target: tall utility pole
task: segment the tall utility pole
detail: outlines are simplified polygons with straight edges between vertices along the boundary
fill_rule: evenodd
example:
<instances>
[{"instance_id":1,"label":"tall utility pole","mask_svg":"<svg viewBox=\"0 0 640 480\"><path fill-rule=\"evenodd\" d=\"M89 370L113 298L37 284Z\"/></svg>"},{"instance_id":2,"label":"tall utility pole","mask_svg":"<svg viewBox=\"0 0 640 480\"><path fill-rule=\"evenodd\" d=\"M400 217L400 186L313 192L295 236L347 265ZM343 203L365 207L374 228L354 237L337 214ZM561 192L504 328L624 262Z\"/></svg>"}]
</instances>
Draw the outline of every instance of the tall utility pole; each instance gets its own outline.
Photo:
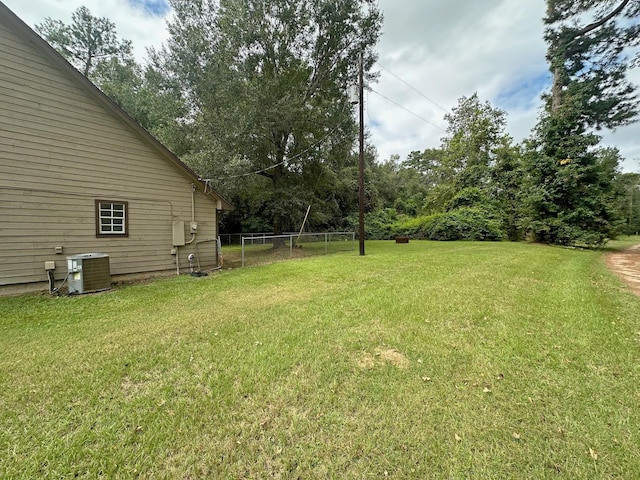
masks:
<instances>
[{"instance_id":1,"label":"tall utility pole","mask_svg":"<svg viewBox=\"0 0 640 480\"><path fill-rule=\"evenodd\" d=\"M363 63L362 54L359 60L359 147L359 254L363 257L365 254L365 245L364 214L364 84Z\"/></svg>"}]
</instances>

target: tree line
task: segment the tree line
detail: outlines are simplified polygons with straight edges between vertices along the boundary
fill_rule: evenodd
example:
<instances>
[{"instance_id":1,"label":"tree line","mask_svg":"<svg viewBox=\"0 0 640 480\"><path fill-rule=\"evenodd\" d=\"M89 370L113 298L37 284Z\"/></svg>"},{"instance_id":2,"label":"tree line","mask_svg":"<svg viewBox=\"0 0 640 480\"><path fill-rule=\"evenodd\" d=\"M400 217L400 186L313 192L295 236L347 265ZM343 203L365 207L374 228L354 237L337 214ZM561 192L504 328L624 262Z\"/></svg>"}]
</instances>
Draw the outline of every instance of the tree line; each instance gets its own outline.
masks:
<instances>
[{"instance_id":1,"label":"tree line","mask_svg":"<svg viewBox=\"0 0 640 480\"><path fill-rule=\"evenodd\" d=\"M222 232L297 231L310 205L309 230L351 230L357 223L357 124L348 93L361 58L369 82L375 81L376 45L384 20L375 3L365 0L170 0L174 15L168 23L170 38L160 49L150 49L144 66L134 60L131 41L118 39L115 25L107 19L94 17L85 6L74 11L70 25L47 17L35 30L120 106L230 200L237 208L222 218ZM599 131L629 124L637 120L637 87L628 81L627 72L638 60L627 55L640 41L640 3L629 0L547 0L545 39L552 85L544 97L544 108L528 140L518 145L506 132L506 113L473 94L461 97L445 119L448 127L439 147L378 161L373 145L366 145L366 237L387 238L400 235L439 240L470 239L478 240L526 239L553 244L597 246L616 235L640 232L640 174L619 172L622 159L617 149L600 147Z\"/></svg>"}]
</instances>

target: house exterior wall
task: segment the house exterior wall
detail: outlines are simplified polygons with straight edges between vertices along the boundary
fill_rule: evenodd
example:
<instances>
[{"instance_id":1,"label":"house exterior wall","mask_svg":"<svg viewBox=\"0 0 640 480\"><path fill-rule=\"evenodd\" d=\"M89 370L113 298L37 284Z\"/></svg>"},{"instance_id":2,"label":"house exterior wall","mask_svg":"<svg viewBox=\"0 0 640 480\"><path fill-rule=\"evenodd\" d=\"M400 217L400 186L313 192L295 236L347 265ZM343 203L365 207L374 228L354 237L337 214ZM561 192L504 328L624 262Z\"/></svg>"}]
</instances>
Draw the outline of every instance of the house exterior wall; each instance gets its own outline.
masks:
<instances>
[{"instance_id":1,"label":"house exterior wall","mask_svg":"<svg viewBox=\"0 0 640 480\"><path fill-rule=\"evenodd\" d=\"M66 256L82 253L104 253L109 255L111 273L113 277L177 271L176 256L172 254L174 220L185 221L185 240L191 241L190 226L193 211L198 224L197 233L190 244L178 248L179 267L184 271L188 268L187 254L196 253L202 269L217 265L213 242L203 242L217 237L216 199L204 193L201 184L197 185L111 110L98 102L92 94L29 42L21 39L0 16L0 293L47 288L44 261L55 261L55 277L59 282L67 275ZM95 200L128 201L128 237L96 237ZM62 253L56 253L56 247L62 247Z\"/></svg>"}]
</instances>

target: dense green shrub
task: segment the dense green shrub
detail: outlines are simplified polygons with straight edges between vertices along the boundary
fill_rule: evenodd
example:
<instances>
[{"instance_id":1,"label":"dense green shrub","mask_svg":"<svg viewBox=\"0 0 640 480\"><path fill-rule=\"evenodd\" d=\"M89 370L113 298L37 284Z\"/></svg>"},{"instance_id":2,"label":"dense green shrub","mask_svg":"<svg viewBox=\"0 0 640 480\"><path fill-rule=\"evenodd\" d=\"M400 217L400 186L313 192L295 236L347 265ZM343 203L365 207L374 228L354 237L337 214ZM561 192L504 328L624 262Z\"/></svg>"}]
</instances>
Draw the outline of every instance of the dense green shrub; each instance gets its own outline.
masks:
<instances>
[{"instance_id":1,"label":"dense green shrub","mask_svg":"<svg viewBox=\"0 0 640 480\"><path fill-rule=\"evenodd\" d=\"M480 206L494 208L490 200L486 193L476 187L470 187L462 190L457 194L454 197L447 206L446 210L451 211L465 207L473 207Z\"/></svg>"},{"instance_id":2,"label":"dense green shrub","mask_svg":"<svg viewBox=\"0 0 640 480\"><path fill-rule=\"evenodd\" d=\"M387 208L385 209L378 209L365 214L365 238L371 240L386 240L391 239L395 236L392 230L393 225L401 218L405 218L404 214L400 216L394 208ZM344 229L349 230L358 231L359 225L359 219L357 214L353 214L348 217L344 223Z\"/></svg>"},{"instance_id":3,"label":"dense green shrub","mask_svg":"<svg viewBox=\"0 0 640 480\"><path fill-rule=\"evenodd\" d=\"M501 222L495 218L492 214L481 208L475 207L463 207L452 211L437 215L434 218L427 233L427 238L434 240L501 240L505 235L501 228Z\"/></svg>"},{"instance_id":4,"label":"dense green shrub","mask_svg":"<svg viewBox=\"0 0 640 480\"><path fill-rule=\"evenodd\" d=\"M391 239L397 236L408 236L415 239L444 240L500 240L506 237L503 225L504 223L499 211L484 191L473 187L462 190L447 204L447 211L426 216L414 217L398 213L397 208L378 209L366 214L365 219L365 234L367 239ZM357 229L357 216L350 216L348 228Z\"/></svg>"},{"instance_id":5,"label":"dense green shrub","mask_svg":"<svg viewBox=\"0 0 640 480\"><path fill-rule=\"evenodd\" d=\"M397 222L392 229L394 235L407 235L413 238L445 241L460 240L501 240L506 236L501 226L501 222L490 212L479 207L463 207L452 211L424 217L420 217Z\"/></svg>"},{"instance_id":6,"label":"dense green shrub","mask_svg":"<svg viewBox=\"0 0 640 480\"><path fill-rule=\"evenodd\" d=\"M422 216L409 218L409 217L401 219L396 222L392 225L391 231L394 237L397 236L408 236L415 239L422 239L426 238L424 233L428 230L436 215L430 215L428 216Z\"/></svg>"}]
</instances>

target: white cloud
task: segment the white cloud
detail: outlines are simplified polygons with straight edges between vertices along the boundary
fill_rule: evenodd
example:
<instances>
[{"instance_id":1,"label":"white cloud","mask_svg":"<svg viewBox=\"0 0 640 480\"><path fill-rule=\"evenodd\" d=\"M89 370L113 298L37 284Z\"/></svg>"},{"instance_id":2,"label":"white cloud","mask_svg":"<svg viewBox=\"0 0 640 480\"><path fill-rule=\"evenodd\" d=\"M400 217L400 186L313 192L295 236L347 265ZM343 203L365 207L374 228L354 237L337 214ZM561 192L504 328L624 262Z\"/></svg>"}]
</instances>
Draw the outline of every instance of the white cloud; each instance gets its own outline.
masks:
<instances>
[{"instance_id":1,"label":"white cloud","mask_svg":"<svg viewBox=\"0 0 640 480\"><path fill-rule=\"evenodd\" d=\"M448 109L456 105L459 98L477 92L481 100L507 111L508 131L518 143L527 137L537 121L541 105L540 95L548 88L550 79L545 58L546 46L543 40L543 19L545 6L543 1L485 0L481 1L429 2L422 0L378 0L385 17L384 33L379 44L380 63L424 94ZM390 103L376 94L371 94L367 106L371 139L376 146L381 159L388 159L393 153L405 158L410 151L440 146L442 132ZM381 77L374 89L389 98L442 127L446 127L441 110L407 87L381 68ZM640 171L640 147L637 140L638 126L632 125L604 135L604 145L616 145L627 160L623 167L627 171ZM640 72L634 70L630 78L640 84Z\"/></svg>"},{"instance_id":2,"label":"white cloud","mask_svg":"<svg viewBox=\"0 0 640 480\"><path fill-rule=\"evenodd\" d=\"M545 6L542 0L467 0L445 1L410 0L377 0L385 18L382 37L378 45L379 63L443 107L451 109L460 97L478 93L481 99L507 111L508 130L517 142L528 136L539 115L540 95L547 86L548 79L542 21ZM160 16L152 15L124 0L2 0L30 26L43 21L46 16L69 22L73 11L82 5L88 7L93 15L109 17L116 25L120 37L132 40L137 59L144 60L147 46L159 47L168 37L166 19L170 13ZM409 152L439 146L443 131L419 119L374 93L368 93L366 119L371 136L381 160L398 153L404 159ZM381 79L371 87L376 91L442 128L446 128L443 111L379 67ZM605 135L604 144L617 146L626 160L624 167L626 171L640 171L640 147L637 139L638 125L633 125ZM640 84L640 71L633 71L631 78Z\"/></svg>"},{"instance_id":3,"label":"white cloud","mask_svg":"<svg viewBox=\"0 0 640 480\"><path fill-rule=\"evenodd\" d=\"M505 0L489 0L481 2L402 2L401 6L411 3L409 8L398 8L398 1L380 0L380 6L385 16L385 33L379 42L380 63L442 106L448 109L454 107L461 96L470 96L476 91L480 98L508 111L509 131L517 141L527 136L536 119L541 87L539 81L546 71L544 44L541 39L544 8L543 2L516 2ZM381 125L369 127L382 159L388 158L391 153L398 153L404 158L409 151L439 146L442 131L428 125L382 99L373 96L368 106L370 117L378 119ZM444 112L408 88L383 69L379 84L373 87L379 92L430 120L435 118L438 125L446 127L443 117ZM390 130L394 135L393 140L388 137Z\"/></svg>"}]
</instances>

